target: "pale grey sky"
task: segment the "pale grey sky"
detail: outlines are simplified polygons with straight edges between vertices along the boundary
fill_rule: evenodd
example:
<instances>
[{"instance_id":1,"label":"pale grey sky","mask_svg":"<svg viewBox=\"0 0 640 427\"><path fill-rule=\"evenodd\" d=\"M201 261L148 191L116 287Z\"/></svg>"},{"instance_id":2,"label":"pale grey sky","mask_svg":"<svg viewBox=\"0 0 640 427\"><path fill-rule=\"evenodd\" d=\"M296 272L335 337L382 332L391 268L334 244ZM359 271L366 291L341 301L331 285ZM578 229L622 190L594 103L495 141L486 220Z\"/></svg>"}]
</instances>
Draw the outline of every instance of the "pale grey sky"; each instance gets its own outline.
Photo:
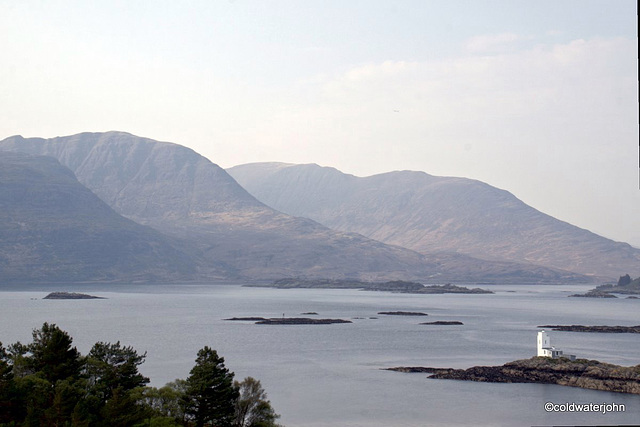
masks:
<instances>
[{"instance_id":1,"label":"pale grey sky","mask_svg":"<svg viewBox=\"0 0 640 427\"><path fill-rule=\"evenodd\" d=\"M421 170L432 174L475 178L507 190L543 212L614 239L640 246L640 198L638 170L638 106L636 1L624 0L549 0L292 1L246 0L222 1L62 1L0 0L0 139L12 135L51 137L89 131L117 130L186 145L224 167L256 161L316 163L361 176L394 170Z\"/></svg>"}]
</instances>

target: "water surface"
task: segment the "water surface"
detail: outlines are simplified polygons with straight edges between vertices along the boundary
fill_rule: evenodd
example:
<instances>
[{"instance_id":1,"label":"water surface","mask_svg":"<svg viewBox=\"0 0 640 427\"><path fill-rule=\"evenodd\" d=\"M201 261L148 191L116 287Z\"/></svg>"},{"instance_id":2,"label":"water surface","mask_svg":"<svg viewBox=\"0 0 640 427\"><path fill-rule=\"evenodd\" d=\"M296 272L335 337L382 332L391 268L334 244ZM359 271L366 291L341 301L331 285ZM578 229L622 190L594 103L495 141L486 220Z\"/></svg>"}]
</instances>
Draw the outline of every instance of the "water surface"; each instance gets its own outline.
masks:
<instances>
[{"instance_id":1,"label":"water surface","mask_svg":"<svg viewBox=\"0 0 640 427\"><path fill-rule=\"evenodd\" d=\"M239 380L249 375L261 380L283 424L290 426L410 426L486 425L491 426L574 424L628 424L640 421L640 396L593 391L552 385L524 384L496 384L427 379L425 374L403 374L379 369L396 366L425 366L465 368L476 365L494 365L535 355L537 324L635 325L640 323L640 300L568 298L570 294L587 290L589 286L493 286L494 295L416 295L348 290L329 290L248 288L235 285L88 285L50 288L36 287L0 290L0 342L31 342L31 329L40 327L44 321L55 323L71 334L80 351L85 354L96 341L120 342L148 355L141 369L157 387L177 378L187 378L198 350L207 344L218 351ZM551 332L552 344L571 354L622 365L640 365L640 335ZM350 319L353 324L273 326L223 320L233 316L293 317L305 312L319 312L319 317ZM546 413L543 406L547 401L558 403L613 402L626 405L626 413L595 414L591 413L570 414ZM52 290L83 292L107 297L103 300L42 300ZM426 311L428 318L377 315L381 311ZM424 326L421 321L460 320L464 326Z\"/></svg>"}]
</instances>

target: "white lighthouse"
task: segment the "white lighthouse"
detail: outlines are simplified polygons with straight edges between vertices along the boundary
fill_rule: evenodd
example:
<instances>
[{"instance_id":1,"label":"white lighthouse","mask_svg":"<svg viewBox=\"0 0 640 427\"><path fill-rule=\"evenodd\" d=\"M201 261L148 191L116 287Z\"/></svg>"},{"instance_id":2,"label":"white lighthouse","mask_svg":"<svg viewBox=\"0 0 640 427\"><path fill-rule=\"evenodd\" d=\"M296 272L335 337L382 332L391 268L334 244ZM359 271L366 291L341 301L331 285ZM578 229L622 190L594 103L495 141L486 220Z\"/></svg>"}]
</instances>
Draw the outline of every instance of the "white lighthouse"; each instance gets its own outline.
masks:
<instances>
[{"instance_id":1,"label":"white lighthouse","mask_svg":"<svg viewBox=\"0 0 640 427\"><path fill-rule=\"evenodd\" d=\"M544 330L540 330L537 335L537 357L545 357L556 358L565 357L574 360L576 356L572 355L564 355L562 350L558 350L551 346L549 334Z\"/></svg>"}]
</instances>

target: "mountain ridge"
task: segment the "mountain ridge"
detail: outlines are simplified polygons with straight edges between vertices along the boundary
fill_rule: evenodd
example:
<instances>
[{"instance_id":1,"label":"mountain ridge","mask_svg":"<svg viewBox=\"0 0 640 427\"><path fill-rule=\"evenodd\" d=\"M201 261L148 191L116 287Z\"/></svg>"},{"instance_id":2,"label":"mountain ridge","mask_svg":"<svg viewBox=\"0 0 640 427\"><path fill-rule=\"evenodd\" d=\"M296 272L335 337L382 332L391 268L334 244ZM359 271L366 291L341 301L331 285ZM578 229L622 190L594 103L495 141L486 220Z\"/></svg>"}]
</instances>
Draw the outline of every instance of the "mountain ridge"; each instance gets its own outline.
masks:
<instances>
[{"instance_id":1,"label":"mountain ridge","mask_svg":"<svg viewBox=\"0 0 640 427\"><path fill-rule=\"evenodd\" d=\"M188 241L212 264L226 266L230 278L242 279L276 279L284 277L298 277L357 278L365 280L392 280L401 279L466 282L477 280L482 282L491 281L557 282L568 280L585 280L582 276L522 263L486 262L455 254L420 254L412 250L379 242L356 233L332 230L310 219L288 215L269 207L251 195L220 167L192 150L177 144L160 142L121 132L87 133L49 139L13 137L0 141L0 150L14 151L53 156L73 171L77 179L121 215L170 236Z\"/></svg>"},{"instance_id":2,"label":"mountain ridge","mask_svg":"<svg viewBox=\"0 0 640 427\"><path fill-rule=\"evenodd\" d=\"M70 170L51 157L2 152L0 159L0 281L7 283L17 282L120 281L139 280L143 281L196 280L201 273L196 254L190 252L182 242L167 237L150 228L138 224L119 215L79 182ZM216 269L210 268L210 274Z\"/></svg>"},{"instance_id":3,"label":"mountain ridge","mask_svg":"<svg viewBox=\"0 0 640 427\"><path fill-rule=\"evenodd\" d=\"M453 177L439 177L416 171L396 171L364 177L358 177L313 164L283 166L275 170L264 164L248 164L229 168L228 172L252 194L265 203L279 210L295 215L308 217L337 230L356 232L373 239L426 253L436 250L464 254L485 260L526 262L607 279L615 278L622 272L640 270L640 251L625 243L615 242L547 215L526 204L508 191L496 188L477 180Z\"/></svg>"}]
</instances>

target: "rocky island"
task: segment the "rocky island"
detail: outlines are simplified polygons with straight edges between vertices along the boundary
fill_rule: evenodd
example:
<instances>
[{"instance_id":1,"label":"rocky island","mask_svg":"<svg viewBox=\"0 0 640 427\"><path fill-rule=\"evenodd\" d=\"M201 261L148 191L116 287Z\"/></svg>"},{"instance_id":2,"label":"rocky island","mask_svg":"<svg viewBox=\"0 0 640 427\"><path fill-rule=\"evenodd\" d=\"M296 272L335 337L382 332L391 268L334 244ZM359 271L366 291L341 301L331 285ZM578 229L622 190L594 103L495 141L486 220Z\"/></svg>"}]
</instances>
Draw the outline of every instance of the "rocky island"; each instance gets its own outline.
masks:
<instances>
[{"instance_id":1,"label":"rocky island","mask_svg":"<svg viewBox=\"0 0 640 427\"><path fill-rule=\"evenodd\" d=\"M616 296L610 293L606 292L603 292L595 289L587 292L583 294L573 294L568 296L571 297L576 297L595 298L617 298Z\"/></svg>"},{"instance_id":2,"label":"rocky island","mask_svg":"<svg viewBox=\"0 0 640 427\"><path fill-rule=\"evenodd\" d=\"M595 288L590 290L584 294L578 294L570 295L570 297L608 298L617 298L614 294L636 295L640 295L640 278L633 280L628 274L620 277L617 284L606 284L598 286ZM635 299L637 298L627 297L630 298Z\"/></svg>"},{"instance_id":3,"label":"rocky island","mask_svg":"<svg viewBox=\"0 0 640 427\"><path fill-rule=\"evenodd\" d=\"M51 292L46 296L42 299L107 299L105 298L81 293L69 292Z\"/></svg>"},{"instance_id":4,"label":"rocky island","mask_svg":"<svg viewBox=\"0 0 640 427\"><path fill-rule=\"evenodd\" d=\"M537 326L540 328L544 328L551 329L555 331L580 332L610 333L640 333L640 325L634 326L613 326L597 325L593 326L577 325L544 325L542 326Z\"/></svg>"},{"instance_id":5,"label":"rocky island","mask_svg":"<svg viewBox=\"0 0 640 427\"><path fill-rule=\"evenodd\" d=\"M397 311L390 311L386 312L379 312L376 314L381 315L402 316L428 316L428 314L427 313L419 312Z\"/></svg>"},{"instance_id":6,"label":"rocky island","mask_svg":"<svg viewBox=\"0 0 640 427\"><path fill-rule=\"evenodd\" d=\"M319 325L332 324L349 323L353 323L349 320L337 319L322 319L300 318L272 318L256 322L256 324L265 325Z\"/></svg>"},{"instance_id":7,"label":"rocky island","mask_svg":"<svg viewBox=\"0 0 640 427\"><path fill-rule=\"evenodd\" d=\"M365 282L357 280L309 279L285 278L274 281L270 284L250 284L244 286L261 287L268 287L280 289L294 289L301 288L324 289L353 289L367 291L380 291L398 293L423 294L446 294L450 293L461 294L492 294L495 292L479 288L469 288L450 284L438 285L425 285L416 282L400 281L376 282Z\"/></svg>"},{"instance_id":8,"label":"rocky island","mask_svg":"<svg viewBox=\"0 0 640 427\"><path fill-rule=\"evenodd\" d=\"M420 323L420 325L463 325L463 322L457 321L433 321L435 322L430 322Z\"/></svg>"},{"instance_id":9,"label":"rocky island","mask_svg":"<svg viewBox=\"0 0 640 427\"><path fill-rule=\"evenodd\" d=\"M389 369L400 372L422 372L433 373L428 378L501 383L526 383L555 384L597 390L635 394L640 394L640 365L627 367L604 363L594 360L578 359L573 361L563 358L554 359L546 357L534 357L507 363L501 366L478 366L466 369L399 367Z\"/></svg>"},{"instance_id":10,"label":"rocky island","mask_svg":"<svg viewBox=\"0 0 640 427\"><path fill-rule=\"evenodd\" d=\"M427 373L432 374L444 372L449 372L455 369L451 368L445 368L423 367L395 367L393 368L381 368L384 370L399 372L406 373Z\"/></svg>"},{"instance_id":11,"label":"rocky island","mask_svg":"<svg viewBox=\"0 0 640 427\"><path fill-rule=\"evenodd\" d=\"M300 318L288 318L286 317L278 318L248 317L235 317L224 320L231 321L251 321L256 324L265 325L324 325L328 324L353 323L349 320L337 319L322 319Z\"/></svg>"}]
</instances>

